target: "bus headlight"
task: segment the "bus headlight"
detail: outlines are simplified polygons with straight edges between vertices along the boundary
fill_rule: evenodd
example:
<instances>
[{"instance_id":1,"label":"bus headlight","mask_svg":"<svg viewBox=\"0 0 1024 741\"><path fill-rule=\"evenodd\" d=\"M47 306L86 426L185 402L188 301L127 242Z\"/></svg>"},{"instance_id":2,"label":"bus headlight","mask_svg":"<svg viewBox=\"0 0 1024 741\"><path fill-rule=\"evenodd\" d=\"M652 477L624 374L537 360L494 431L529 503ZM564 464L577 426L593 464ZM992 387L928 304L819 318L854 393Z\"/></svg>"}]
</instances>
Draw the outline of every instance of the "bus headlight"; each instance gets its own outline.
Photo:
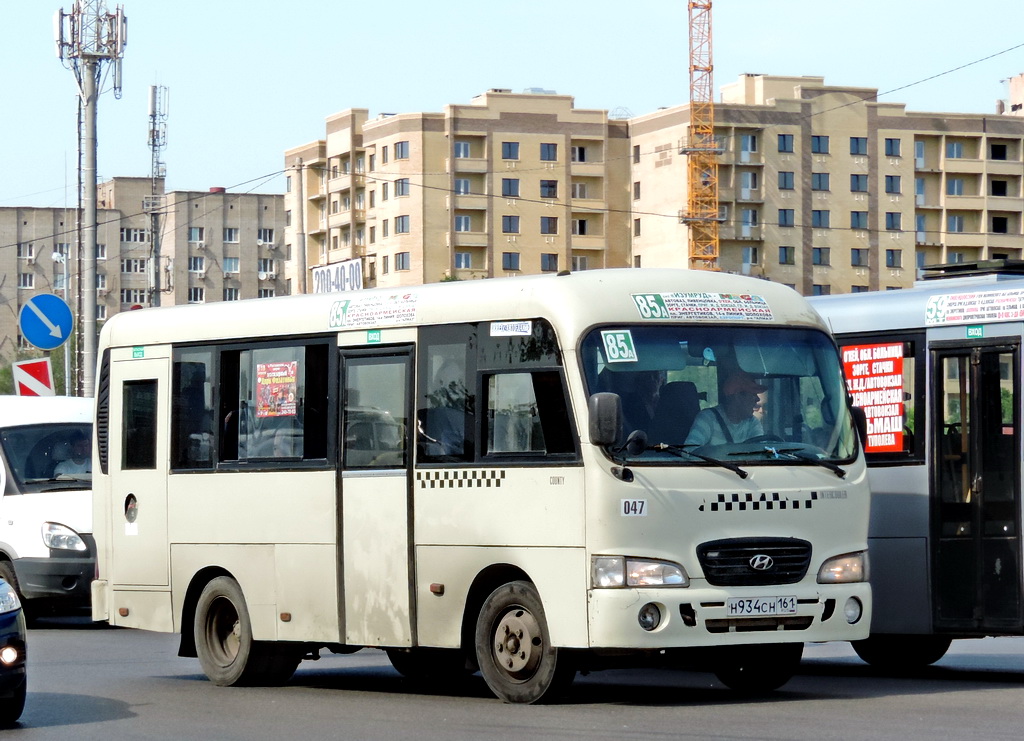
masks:
<instances>
[{"instance_id":1,"label":"bus headlight","mask_svg":"<svg viewBox=\"0 0 1024 741\"><path fill-rule=\"evenodd\" d=\"M846 554L827 559L822 565L817 575L817 583L822 584L852 583L866 581L868 577L868 560L866 551Z\"/></svg>"},{"instance_id":2,"label":"bus headlight","mask_svg":"<svg viewBox=\"0 0 1024 741\"><path fill-rule=\"evenodd\" d=\"M689 585L688 576L682 566L671 562L628 558L621 556L593 556L592 561L592 588L641 587L685 587Z\"/></svg>"},{"instance_id":3,"label":"bus headlight","mask_svg":"<svg viewBox=\"0 0 1024 741\"><path fill-rule=\"evenodd\" d=\"M51 522L44 522L42 528L42 536L45 546L52 549L83 552L87 550L87 546L78 533L67 526Z\"/></svg>"},{"instance_id":4,"label":"bus headlight","mask_svg":"<svg viewBox=\"0 0 1024 741\"><path fill-rule=\"evenodd\" d=\"M2 614L14 611L21 607L20 601L13 587L5 581L0 580L0 614Z\"/></svg>"}]
</instances>

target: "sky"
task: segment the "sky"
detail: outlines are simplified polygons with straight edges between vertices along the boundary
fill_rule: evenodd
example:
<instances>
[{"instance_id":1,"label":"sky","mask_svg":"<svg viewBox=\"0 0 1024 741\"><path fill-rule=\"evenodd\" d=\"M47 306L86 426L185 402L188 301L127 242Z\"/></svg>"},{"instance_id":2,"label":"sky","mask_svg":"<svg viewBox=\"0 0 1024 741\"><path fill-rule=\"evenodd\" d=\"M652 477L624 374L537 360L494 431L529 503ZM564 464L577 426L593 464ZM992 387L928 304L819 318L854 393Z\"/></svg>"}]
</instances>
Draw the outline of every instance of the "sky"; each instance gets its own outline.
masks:
<instances>
[{"instance_id":1,"label":"sky","mask_svg":"<svg viewBox=\"0 0 1024 741\"><path fill-rule=\"evenodd\" d=\"M381 5L344 0L123 0L128 26L121 99L116 99L106 74L98 104L98 179L119 176L149 177L151 156L147 142L150 85L168 88L166 165L168 190L206 190L217 185L233 192L283 193L284 150L324 138L326 117L349 108L368 108L371 118L383 112L441 111L448 103L464 103L491 88L542 88L574 96L576 107L636 116L688 101L688 13L686 0L515 0L392 0ZM1008 96L1005 79L1024 72L1024 7L1019 0L772 0L714 0L712 37L715 90L746 73L824 76L826 84L878 88L881 101L903 103L914 111L994 113L996 100ZM5 79L0 116L0 206L64 207L76 204L76 81L54 52L53 16L60 7L69 12L75 0L6 0L0 18L4 36L0 57ZM118 3L106 0L111 13Z\"/></svg>"}]
</instances>

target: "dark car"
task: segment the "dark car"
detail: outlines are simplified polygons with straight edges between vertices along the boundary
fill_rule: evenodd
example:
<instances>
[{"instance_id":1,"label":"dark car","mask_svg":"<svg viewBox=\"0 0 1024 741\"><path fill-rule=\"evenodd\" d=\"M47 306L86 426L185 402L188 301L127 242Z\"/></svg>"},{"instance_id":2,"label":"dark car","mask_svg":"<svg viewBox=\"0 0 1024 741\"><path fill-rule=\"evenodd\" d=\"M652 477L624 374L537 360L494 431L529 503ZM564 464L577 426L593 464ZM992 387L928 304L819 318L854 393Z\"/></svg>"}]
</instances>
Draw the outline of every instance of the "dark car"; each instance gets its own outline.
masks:
<instances>
[{"instance_id":1,"label":"dark car","mask_svg":"<svg viewBox=\"0 0 1024 741\"><path fill-rule=\"evenodd\" d=\"M25 706L27 684L26 671L26 625L20 601L14 589L5 581L0 578L0 728L11 727L20 717Z\"/></svg>"}]
</instances>

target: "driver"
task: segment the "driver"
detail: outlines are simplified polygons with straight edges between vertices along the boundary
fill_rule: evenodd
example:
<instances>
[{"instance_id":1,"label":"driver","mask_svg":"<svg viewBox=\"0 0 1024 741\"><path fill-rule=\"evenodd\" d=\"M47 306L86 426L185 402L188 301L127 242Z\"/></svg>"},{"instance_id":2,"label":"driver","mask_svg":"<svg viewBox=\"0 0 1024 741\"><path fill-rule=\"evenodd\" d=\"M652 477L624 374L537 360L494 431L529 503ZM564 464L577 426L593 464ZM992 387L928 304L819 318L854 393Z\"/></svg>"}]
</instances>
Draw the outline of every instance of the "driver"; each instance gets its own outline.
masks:
<instances>
[{"instance_id":1,"label":"driver","mask_svg":"<svg viewBox=\"0 0 1024 741\"><path fill-rule=\"evenodd\" d=\"M768 391L765 387L757 383L752 374L744 371L734 371L726 378L718 406L701 410L697 415L685 442L689 446L717 445L740 442L761 436L765 433L761 421L754 413L756 408L761 400L758 396Z\"/></svg>"},{"instance_id":2,"label":"driver","mask_svg":"<svg viewBox=\"0 0 1024 741\"><path fill-rule=\"evenodd\" d=\"M54 477L61 475L73 475L91 473L91 441L84 433L77 431L72 434L70 442L70 458L58 463L54 470Z\"/></svg>"}]
</instances>

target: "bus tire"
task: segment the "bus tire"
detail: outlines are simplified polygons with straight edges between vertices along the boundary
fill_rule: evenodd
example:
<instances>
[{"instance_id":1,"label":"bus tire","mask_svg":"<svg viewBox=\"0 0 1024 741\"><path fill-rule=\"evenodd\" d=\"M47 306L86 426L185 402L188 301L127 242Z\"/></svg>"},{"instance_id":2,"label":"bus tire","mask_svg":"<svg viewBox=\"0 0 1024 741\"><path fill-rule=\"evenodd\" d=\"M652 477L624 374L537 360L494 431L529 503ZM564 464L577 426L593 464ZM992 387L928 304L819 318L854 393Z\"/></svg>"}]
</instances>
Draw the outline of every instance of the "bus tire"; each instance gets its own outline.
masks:
<instances>
[{"instance_id":1,"label":"bus tire","mask_svg":"<svg viewBox=\"0 0 1024 741\"><path fill-rule=\"evenodd\" d=\"M852 646L859 657L873 667L885 670L897 670L918 669L935 663L944 656L951 644L951 638L935 635L872 634L866 639L852 642Z\"/></svg>"},{"instance_id":2,"label":"bus tire","mask_svg":"<svg viewBox=\"0 0 1024 741\"><path fill-rule=\"evenodd\" d=\"M564 651L552 646L542 603L534 585L525 581L514 581L503 585L492 592L481 607L475 629L475 646L477 662L484 679L491 691L504 702L527 704L550 701L571 684L576 672Z\"/></svg>"},{"instance_id":3,"label":"bus tire","mask_svg":"<svg viewBox=\"0 0 1024 741\"><path fill-rule=\"evenodd\" d=\"M249 614L241 588L235 580L222 575L213 579L204 588L197 603L194 630L196 650L202 669L211 682L219 686L268 686L282 684L292 676L301 658L299 652L273 642L253 641Z\"/></svg>"},{"instance_id":4,"label":"bus tire","mask_svg":"<svg viewBox=\"0 0 1024 741\"><path fill-rule=\"evenodd\" d=\"M718 679L729 688L742 694L753 695L768 693L779 688L789 681L796 672L802 656L803 643L784 643L780 644L748 645L727 647L716 656L717 665L714 672Z\"/></svg>"}]
</instances>

